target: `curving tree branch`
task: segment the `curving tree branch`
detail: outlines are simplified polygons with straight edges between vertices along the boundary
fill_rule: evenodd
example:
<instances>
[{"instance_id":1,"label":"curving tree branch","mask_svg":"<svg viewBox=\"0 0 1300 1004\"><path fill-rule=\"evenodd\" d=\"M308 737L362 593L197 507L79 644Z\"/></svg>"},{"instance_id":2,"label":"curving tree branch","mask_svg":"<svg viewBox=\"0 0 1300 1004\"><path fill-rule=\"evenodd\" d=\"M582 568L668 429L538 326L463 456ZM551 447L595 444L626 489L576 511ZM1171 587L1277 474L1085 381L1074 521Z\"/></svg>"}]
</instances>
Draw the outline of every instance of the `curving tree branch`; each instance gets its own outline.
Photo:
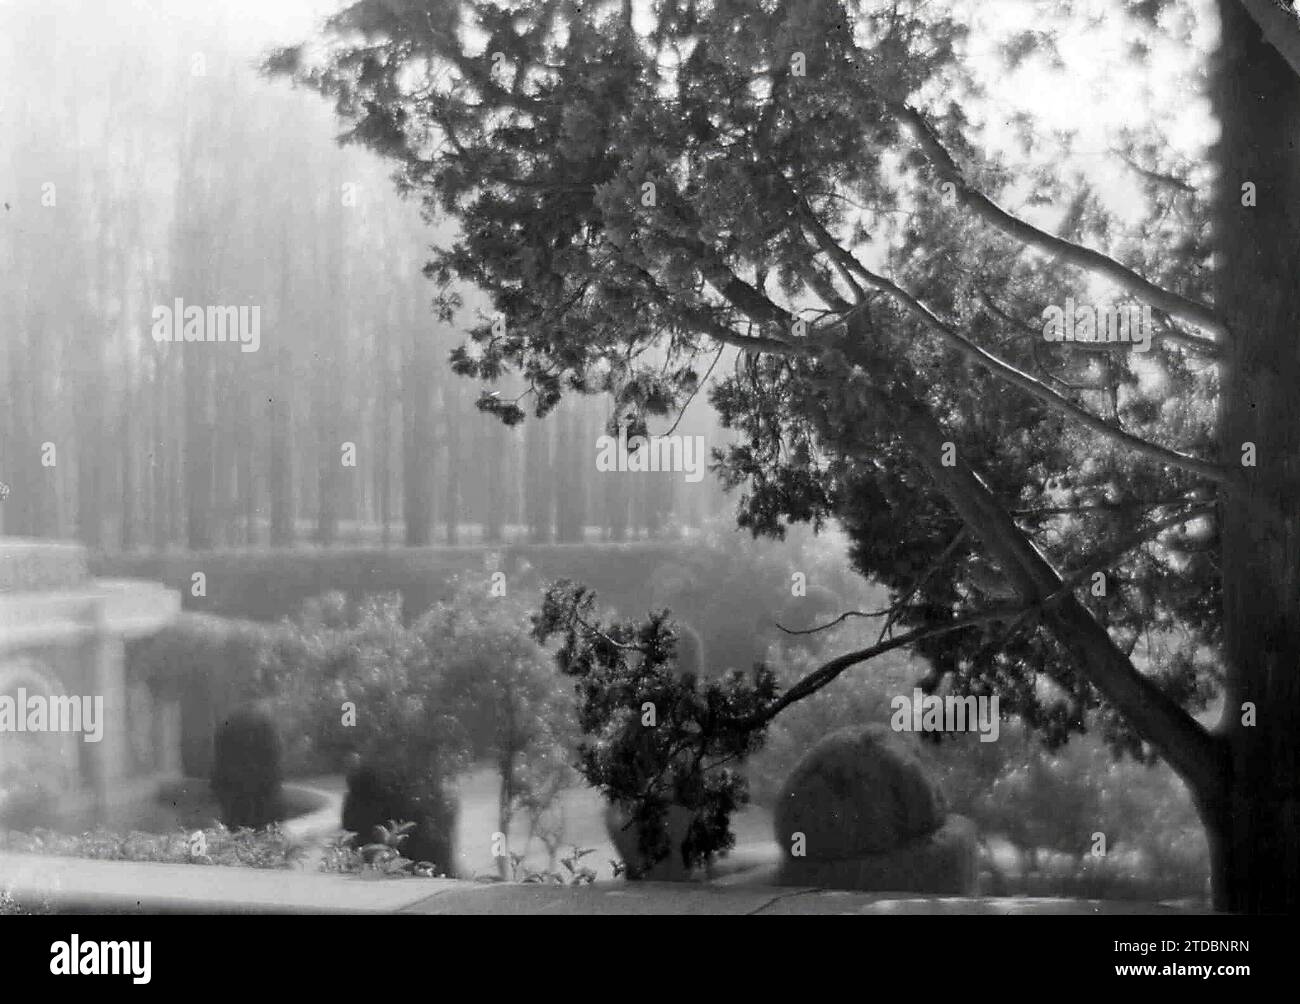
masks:
<instances>
[{"instance_id":1,"label":"curving tree branch","mask_svg":"<svg viewBox=\"0 0 1300 1004\"><path fill-rule=\"evenodd\" d=\"M820 245L825 252L836 257L869 286L888 294L947 342L997 376L1020 388L1051 408L1070 416L1084 426L1152 460L1181 468L1217 482L1232 482L1237 473L1214 462L1199 459L1150 442L1112 425L1061 395L1040 381L989 352L943 321L912 295L891 281L870 271L853 255L841 246L812 214L806 214L806 222L814 231Z\"/></svg>"},{"instance_id":2,"label":"curving tree branch","mask_svg":"<svg viewBox=\"0 0 1300 1004\"><path fill-rule=\"evenodd\" d=\"M1296 74L1300 76L1300 20L1293 5L1282 0L1240 0L1241 5L1259 27L1265 39L1283 58Z\"/></svg>"},{"instance_id":3,"label":"curving tree branch","mask_svg":"<svg viewBox=\"0 0 1300 1004\"><path fill-rule=\"evenodd\" d=\"M1060 257L1065 261L1109 279L1140 300L1211 333L1221 339L1228 336L1227 323L1209 307L1156 285L1107 255L1048 233L1010 214L972 186L919 111L906 104L896 103L890 106L914 138L940 177L953 183L957 199L982 219L1024 244Z\"/></svg>"},{"instance_id":4,"label":"curving tree branch","mask_svg":"<svg viewBox=\"0 0 1300 1004\"><path fill-rule=\"evenodd\" d=\"M1176 701L1135 667L1089 610L1075 598L1057 572L974 471L960 457L952 468L942 462L947 435L927 406L898 389L890 396L896 429L956 513L984 544L992 558L1004 569L1022 601L1017 613L1022 616L1027 608L1043 607L1045 621L1060 641L1075 652L1088 678L1152 743L1177 771L1192 784L1207 783L1222 767L1220 743ZM882 643L831 661L784 695L792 703L824 685L845 669L899 645ZM753 312L732 303L757 323L790 326L794 317L751 286L745 302ZM860 313L849 321L851 332L865 322ZM1017 616L1001 611L983 616L990 620ZM926 630L956 630L955 623ZM909 642L922 640L921 636L908 633Z\"/></svg>"}]
</instances>

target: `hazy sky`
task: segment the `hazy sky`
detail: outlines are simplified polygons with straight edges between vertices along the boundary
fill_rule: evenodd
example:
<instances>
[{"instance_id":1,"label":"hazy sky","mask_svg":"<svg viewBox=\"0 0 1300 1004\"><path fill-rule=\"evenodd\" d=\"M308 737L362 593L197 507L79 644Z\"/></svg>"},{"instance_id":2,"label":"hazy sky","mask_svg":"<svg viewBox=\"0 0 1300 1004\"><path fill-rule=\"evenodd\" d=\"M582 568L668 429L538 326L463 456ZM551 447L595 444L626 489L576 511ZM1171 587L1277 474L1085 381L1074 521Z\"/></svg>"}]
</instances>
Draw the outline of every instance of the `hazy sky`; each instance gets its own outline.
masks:
<instances>
[{"instance_id":1,"label":"hazy sky","mask_svg":"<svg viewBox=\"0 0 1300 1004\"><path fill-rule=\"evenodd\" d=\"M1061 3L1029 0L931 0L933 10L954 9L973 29L962 61L987 90L988 100L966 103L965 110L973 124L971 139L984 149L1004 155L1011 164L1045 164L1060 179L1083 175L1106 206L1123 218L1137 221L1145 207L1139 177L1110 153L1120 128L1145 129L1156 123L1163 151L1203 165L1206 145L1214 139L1215 126L1200 90L1204 61L1217 29L1207 0L1197 0L1170 10L1156 31L1120 16L1120 0L1076 0L1068 20L1060 14ZM77 81L82 146L100 147L98 132L118 125L101 111L124 53L147 67L173 65L202 50L214 83L232 71L244 79L244 96L275 87L283 96L289 85L255 79L254 62L272 46L309 39L325 16L343 5L337 0L110 0L92 5L66 0L48 0L10 18L20 34L33 8L59 18L59 47L52 70L61 83ZM348 156L353 164L370 161L366 182L375 189L387 186L387 169L363 151L338 152L331 141L338 128L325 100L301 90L286 100L296 101L304 123L319 122L318 138L304 153L314 159ZM128 96L112 93L117 118L173 101L167 76L127 75ZM1016 70L1008 72L997 48L1017 31L1054 30L1061 34L1058 67L1044 51L1033 51ZM41 97L21 80L8 80L0 64L0 126L8 136L22 135L13 116L25 102L39 115ZM1025 191L1013 190L1000 196L1006 207L1052 229L1064 206L1024 207ZM1021 148L1013 122L1030 115L1038 143L1030 152ZM1074 154L1068 157L1053 137L1059 132L1075 133ZM1149 51L1146 68L1135 62L1129 48L1139 40ZM648 28L648 0L637 0L639 26ZM1194 181L1209 184L1208 170L1201 165ZM258 151L229 151L228 156L258 156ZM150 179L120 179L123 184L148 183ZM923 100L942 101L947 95L923 95Z\"/></svg>"}]
</instances>

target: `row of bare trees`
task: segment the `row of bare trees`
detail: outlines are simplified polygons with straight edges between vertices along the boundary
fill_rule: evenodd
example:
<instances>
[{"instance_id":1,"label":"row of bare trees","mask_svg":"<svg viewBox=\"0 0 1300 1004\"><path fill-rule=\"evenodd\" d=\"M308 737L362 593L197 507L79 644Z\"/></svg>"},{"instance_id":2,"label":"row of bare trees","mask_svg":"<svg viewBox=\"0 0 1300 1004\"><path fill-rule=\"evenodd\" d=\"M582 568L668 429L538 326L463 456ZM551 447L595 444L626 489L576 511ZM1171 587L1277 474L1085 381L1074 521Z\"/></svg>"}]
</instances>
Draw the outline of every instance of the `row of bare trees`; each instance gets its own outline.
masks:
<instances>
[{"instance_id":1,"label":"row of bare trees","mask_svg":"<svg viewBox=\"0 0 1300 1004\"><path fill-rule=\"evenodd\" d=\"M614 407L606 397L579 399L545 421L510 430L475 408L476 387L450 373L446 355L485 305L471 294L453 323L438 322L430 306L436 287L420 273L429 245L448 233L395 194L377 157L358 148L336 148L330 114L308 95L264 80L252 69L259 42L235 40L219 17L207 26L185 19L193 49L177 51L173 26L136 11L137 23L123 23L67 3L9 5L3 37L0 180L0 476L13 490L0 515L2 533L78 538L95 548L115 549L354 543L622 539L698 522L725 504L711 480L689 485L678 475L596 474L596 444ZM259 307L258 343L160 342L153 337L153 309L179 300L202 307ZM130 37L139 45L102 48L94 61L77 55L94 39ZM711 432L710 421L699 408L680 431Z\"/></svg>"}]
</instances>

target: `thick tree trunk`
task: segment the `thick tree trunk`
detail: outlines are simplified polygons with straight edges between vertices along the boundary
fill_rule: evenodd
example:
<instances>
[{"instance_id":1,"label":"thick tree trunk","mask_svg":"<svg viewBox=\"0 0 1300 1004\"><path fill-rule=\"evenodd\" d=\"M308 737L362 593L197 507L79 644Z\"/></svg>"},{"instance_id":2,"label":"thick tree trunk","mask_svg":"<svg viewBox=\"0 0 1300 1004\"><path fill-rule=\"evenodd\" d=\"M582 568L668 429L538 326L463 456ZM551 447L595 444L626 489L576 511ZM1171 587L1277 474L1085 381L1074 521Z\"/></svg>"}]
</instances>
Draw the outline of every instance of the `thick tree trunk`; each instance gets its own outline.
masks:
<instances>
[{"instance_id":1,"label":"thick tree trunk","mask_svg":"<svg viewBox=\"0 0 1300 1004\"><path fill-rule=\"evenodd\" d=\"M136 548L137 487L135 451L136 447L134 422L136 401L132 375L129 371L124 374L123 397L119 422L119 452L121 467L121 493L122 501L120 547L123 551L130 552Z\"/></svg>"},{"instance_id":2,"label":"thick tree trunk","mask_svg":"<svg viewBox=\"0 0 1300 1004\"><path fill-rule=\"evenodd\" d=\"M569 402L560 418L556 455L556 465L559 475L554 481L557 539L563 542L579 542L583 540L586 522L586 500L587 464L591 462L583 434L583 421L579 402Z\"/></svg>"},{"instance_id":3,"label":"thick tree trunk","mask_svg":"<svg viewBox=\"0 0 1300 1004\"><path fill-rule=\"evenodd\" d=\"M373 455L376 459L375 472L375 489L381 533L382 544L387 547L390 542L392 515L392 419L394 406L393 375L390 363L390 341L382 335L376 334L376 351L375 400ZM388 318L390 331L393 325L391 310Z\"/></svg>"},{"instance_id":4,"label":"thick tree trunk","mask_svg":"<svg viewBox=\"0 0 1300 1004\"><path fill-rule=\"evenodd\" d=\"M6 466L4 478L14 492L4 504L6 512L6 532L14 536L35 533L35 515L38 498L37 487L45 473L40 466L40 442L33 433L34 422L30 406L30 395L40 374L29 358L29 342L22 341L33 330L30 319L36 312L29 313L29 322L10 346L8 359L9 371L8 403L9 421L6 426L3 446Z\"/></svg>"},{"instance_id":5,"label":"thick tree trunk","mask_svg":"<svg viewBox=\"0 0 1300 1004\"><path fill-rule=\"evenodd\" d=\"M604 510L605 538L616 543L625 540L627 536L629 503L630 497L628 481L629 476L626 472L608 471L599 475L604 485Z\"/></svg>"},{"instance_id":6,"label":"thick tree trunk","mask_svg":"<svg viewBox=\"0 0 1300 1004\"><path fill-rule=\"evenodd\" d=\"M322 546L333 546L337 540L339 515L339 496L341 492L341 445L336 416L337 402L336 389L327 382L317 394L313 407L319 431L317 449L318 503L315 542Z\"/></svg>"},{"instance_id":7,"label":"thick tree trunk","mask_svg":"<svg viewBox=\"0 0 1300 1004\"><path fill-rule=\"evenodd\" d=\"M210 550L214 545L212 521L213 509L213 441L211 356L192 351L183 358L185 398L185 471L184 484L188 548L193 551Z\"/></svg>"},{"instance_id":8,"label":"thick tree trunk","mask_svg":"<svg viewBox=\"0 0 1300 1004\"><path fill-rule=\"evenodd\" d=\"M508 429L497 418L484 416L481 421L486 448L483 461L487 464L486 511L484 529L484 540L488 543L501 543L504 538L504 528L510 481L507 476L507 464L513 443Z\"/></svg>"},{"instance_id":9,"label":"thick tree trunk","mask_svg":"<svg viewBox=\"0 0 1300 1004\"><path fill-rule=\"evenodd\" d=\"M342 490L340 441L337 434L338 430L332 423L327 423L328 427L322 434L319 446L318 475L318 503L315 539L320 546L332 546L337 543L338 537L340 494Z\"/></svg>"},{"instance_id":10,"label":"thick tree trunk","mask_svg":"<svg viewBox=\"0 0 1300 1004\"><path fill-rule=\"evenodd\" d=\"M462 430L458 421L460 405L459 383L454 383L444 391L442 402L442 426L446 442L444 479L442 487L444 491L444 536L446 544L453 546L459 543L459 529L461 514L461 469L462 459L461 444Z\"/></svg>"},{"instance_id":11,"label":"thick tree trunk","mask_svg":"<svg viewBox=\"0 0 1300 1004\"><path fill-rule=\"evenodd\" d=\"M1220 0L1222 37L1209 88L1222 133L1214 155L1219 172L1215 219L1217 258L1215 301L1231 332L1221 380L1221 451L1225 462L1241 468L1245 444L1254 444L1256 467L1245 466L1246 487L1224 491L1221 508L1224 655L1228 676L1223 717L1218 730L1228 750L1219 784L1199 793L1212 850L1215 907L1258 914L1300 911L1300 491L1300 416L1296 393L1300 378L1300 176L1295 147L1300 137L1300 81L1235 0ZM1255 206L1242 205L1244 184L1253 184Z\"/></svg>"},{"instance_id":12,"label":"thick tree trunk","mask_svg":"<svg viewBox=\"0 0 1300 1004\"><path fill-rule=\"evenodd\" d=\"M422 347L424 333L413 329L408 336L411 340L407 364L402 370L403 390L401 402L403 427L403 517L405 525L405 545L420 546L429 544L431 535L433 479L431 473L432 454L431 427L432 389L430 385L428 361Z\"/></svg>"},{"instance_id":13,"label":"thick tree trunk","mask_svg":"<svg viewBox=\"0 0 1300 1004\"><path fill-rule=\"evenodd\" d=\"M239 404L243 391L237 386L229 359L218 357L213 376L215 400L222 403L214 413L213 448L213 464L214 476L212 488L215 523L215 537L218 547L232 547L237 541L240 486L239 473L239 439L241 434L237 426L230 421L232 414L237 423L243 414Z\"/></svg>"},{"instance_id":14,"label":"thick tree trunk","mask_svg":"<svg viewBox=\"0 0 1300 1004\"><path fill-rule=\"evenodd\" d=\"M294 406L293 402L294 372L291 328L289 320L293 291L291 280L294 260L293 247L285 224L280 231L279 248L279 290L276 321L281 327L273 350L272 389L267 396L267 418L269 425L269 442L270 546L276 548L293 546L295 538Z\"/></svg>"},{"instance_id":15,"label":"thick tree trunk","mask_svg":"<svg viewBox=\"0 0 1300 1004\"><path fill-rule=\"evenodd\" d=\"M93 549L102 545L104 488L105 438L103 427L107 419L106 396L103 387L103 358L100 348L102 341L97 328L78 332L82 383L77 404L77 520L79 541ZM32 389L37 392L42 384L35 382Z\"/></svg>"},{"instance_id":16,"label":"thick tree trunk","mask_svg":"<svg viewBox=\"0 0 1300 1004\"><path fill-rule=\"evenodd\" d=\"M240 497L237 504L241 505L240 518L242 525L242 545L249 547L257 545L260 541L259 519L261 508L261 485L258 473L263 462L254 420L257 397L249 383L242 386L239 416L239 473Z\"/></svg>"},{"instance_id":17,"label":"thick tree trunk","mask_svg":"<svg viewBox=\"0 0 1300 1004\"><path fill-rule=\"evenodd\" d=\"M168 428L171 360L165 353L159 355L150 386L152 413L152 451L149 458L152 499L150 522L152 526L154 549L164 551L173 540L169 535L169 484L175 475L170 461Z\"/></svg>"},{"instance_id":18,"label":"thick tree trunk","mask_svg":"<svg viewBox=\"0 0 1300 1004\"><path fill-rule=\"evenodd\" d=\"M279 548L292 547L295 539L295 489L293 435L293 370L290 352L286 346L282 345L276 347L274 391L269 397L267 406L270 429L270 546Z\"/></svg>"},{"instance_id":19,"label":"thick tree trunk","mask_svg":"<svg viewBox=\"0 0 1300 1004\"><path fill-rule=\"evenodd\" d=\"M551 425L545 424L548 420L531 417L525 422L525 509L530 543L550 542L553 536L553 499L550 492L551 448Z\"/></svg>"}]
</instances>

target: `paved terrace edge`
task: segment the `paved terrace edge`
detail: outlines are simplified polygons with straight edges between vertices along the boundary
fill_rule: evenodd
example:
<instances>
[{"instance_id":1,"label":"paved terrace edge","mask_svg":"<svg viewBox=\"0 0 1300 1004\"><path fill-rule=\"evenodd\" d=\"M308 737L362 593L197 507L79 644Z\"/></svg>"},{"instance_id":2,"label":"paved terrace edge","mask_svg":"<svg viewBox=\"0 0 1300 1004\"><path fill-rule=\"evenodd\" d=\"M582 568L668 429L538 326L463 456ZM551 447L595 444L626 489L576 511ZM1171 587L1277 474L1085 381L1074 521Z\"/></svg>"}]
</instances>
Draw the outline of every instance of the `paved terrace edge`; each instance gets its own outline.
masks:
<instances>
[{"instance_id":1,"label":"paved terrace edge","mask_svg":"<svg viewBox=\"0 0 1300 1004\"><path fill-rule=\"evenodd\" d=\"M0 853L0 887L27 909L44 908L59 914L431 914L454 915L1027 915L1161 915L1210 912L1161 903L1016 897L976 898L833 890L758 884L600 882L587 887L513 883L485 883L451 879L373 878L290 870L103 860L17 853Z\"/></svg>"}]
</instances>

